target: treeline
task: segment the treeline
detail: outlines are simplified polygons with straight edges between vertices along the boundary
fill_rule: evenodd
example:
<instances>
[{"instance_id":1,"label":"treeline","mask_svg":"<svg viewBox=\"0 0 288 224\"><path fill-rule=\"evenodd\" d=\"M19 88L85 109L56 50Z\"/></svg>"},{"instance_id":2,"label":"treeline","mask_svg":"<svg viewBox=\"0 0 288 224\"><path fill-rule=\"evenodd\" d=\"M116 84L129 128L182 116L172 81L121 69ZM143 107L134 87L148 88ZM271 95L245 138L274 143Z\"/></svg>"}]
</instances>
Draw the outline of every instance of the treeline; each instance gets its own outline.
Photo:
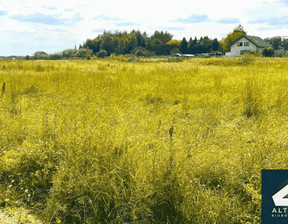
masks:
<instances>
[{"instance_id":1,"label":"treeline","mask_svg":"<svg viewBox=\"0 0 288 224\"><path fill-rule=\"evenodd\" d=\"M146 32L136 31L134 30L128 33L127 31L121 32L118 31L114 33L105 31L94 39L87 39L81 47L80 45L80 49L88 49L92 51L92 55L104 56L108 56L112 54L118 55L129 54L134 54L137 56L166 55L171 55L175 53L192 54L208 53L213 52L220 51L221 49L218 39L211 39L206 36L199 39L191 37L188 41L185 37L181 40L173 39L173 35L168 32L164 31L155 31L152 36L148 36Z\"/></svg>"},{"instance_id":2,"label":"treeline","mask_svg":"<svg viewBox=\"0 0 288 224\"><path fill-rule=\"evenodd\" d=\"M264 40L270 44L273 48L275 50L288 50L288 38L274 37L272 38L265 38Z\"/></svg>"},{"instance_id":3,"label":"treeline","mask_svg":"<svg viewBox=\"0 0 288 224\"><path fill-rule=\"evenodd\" d=\"M92 53L92 51L88 49L81 48L77 49L78 48L74 48L72 49L67 49L60 52L49 54L43 51L39 51L35 52L32 56L28 55L24 56L9 56L7 57L3 56L1 57L0 55L0 60L12 60L16 59L23 60L58 60L74 58L87 58L91 57Z\"/></svg>"},{"instance_id":4,"label":"treeline","mask_svg":"<svg viewBox=\"0 0 288 224\"><path fill-rule=\"evenodd\" d=\"M195 54L208 53L222 51L221 45L217 39L211 39L206 36L197 39L197 37L193 38L191 37L188 41L185 37L181 40L173 39L173 35L166 31L155 31L152 36L148 36L146 32L136 31L134 30L130 32L124 31L123 32L117 31L113 33L109 31L105 31L93 39L88 39L77 48L63 50L63 51L50 54L43 51L37 51L31 56L21 57L21 59L32 60L57 60L75 58L84 58L89 59L94 56L101 58L112 55L120 55L133 54L139 56L172 55L176 53L189 54Z\"/></svg>"}]
</instances>

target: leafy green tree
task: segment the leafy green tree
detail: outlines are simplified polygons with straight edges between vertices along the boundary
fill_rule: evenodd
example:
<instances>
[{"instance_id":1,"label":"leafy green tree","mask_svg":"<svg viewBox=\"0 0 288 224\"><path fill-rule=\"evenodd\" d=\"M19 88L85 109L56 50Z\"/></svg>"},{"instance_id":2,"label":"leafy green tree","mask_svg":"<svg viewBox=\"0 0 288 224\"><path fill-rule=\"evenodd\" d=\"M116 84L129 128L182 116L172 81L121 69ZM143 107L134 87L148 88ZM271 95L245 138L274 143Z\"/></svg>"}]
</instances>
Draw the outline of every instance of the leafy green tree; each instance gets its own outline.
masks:
<instances>
[{"instance_id":1,"label":"leafy green tree","mask_svg":"<svg viewBox=\"0 0 288 224\"><path fill-rule=\"evenodd\" d=\"M142 47L146 48L147 34L144 32L142 35L140 31L136 31L134 35L134 39L135 37L137 41L137 45L140 47Z\"/></svg>"},{"instance_id":2,"label":"leafy green tree","mask_svg":"<svg viewBox=\"0 0 288 224\"><path fill-rule=\"evenodd\" d=\"M128 53L131 53L133 50L134 49L137 47L138 47L138 42L136 37L134 36L133 36L128 43L127 48Z\"/></svg>"},{"instance_id":3,"label":"leafy green tree","mask_svg":"<svg viewBox=\"0 0 288 224\"><path fill-rule=\"evenodd\" d=\"M109 55L114 52L115 52L114 44L113 39L110 35L105 35L105 36L101 45L101 50L105 50L107 53L107 55Z\"/></svg>"},{"instance_id":4,"label":"leafy green tree","mask_svg":"<svg viewBox=\"0 0 288 224\"><path fill-rule=\"evenodd\" d=\"M245 34L246 36L247 32L243 29L245 28L240 24L238 26L234 28L233 33L238 33Z\"/></svg>"},{"instance_id":5,"label":"leafy green tree","mask_svg":"<svg viewBox=\"0 0 288 224\"><path fill-rule=\"evenodd\" d=\"M199 42L200 52L201 53L210 53L210 52L212 48L212 40L210 39L206 36L205 35L202 39L202 36Z\"/></svg>"},{"instance_id":6,"label":"leafy green tree","mask_svg":"<svg viewBox=\"0 0 288 224\"><path fill-rule=\"evenodd\" d=\"M86 41L82 47L80 48L87 48L91 50L92 50L92 54L96 54L100 49L102 41L98 39L95 38L94 40L88 39Z\"/></svg>"},{"instance_id":7,"label":"leafy green tree","mask_svg":"<svg viewBox=\"0 0 288 224\"><path fill-rule=\"evenodd\" d=\"M165 54L165 45L158 39L154 39L151 44L151 48L153 52L154 51L156 55L161 55Z\"/></svg>"},{"instance_id":8,"label":"leafy green tree","mask_svg":"<svg viewBox=\"0 0 288 224\"><path fill-rule=\"evenodd\" d=\"M275 50L278 50L282 48L282 41L281 37L274 37L272 38L265 38L265 41L269 43Z\"/></svg>"},{"instance_id":9,"label":"leafy green tree","mask_svg":"<svg viewBox=\"0 0 288 224\"><path fill-rule=\"evenodd\" d=\"M115 50L117 54L125 54L125 42L123 38L119 38L118 43L118 45L116 49Z\"/></svg>"},{"instance_id":10,"label":"leafy green tree","mask_svg":"<svg viewBox=\"0 0 288 224\"><path fill-rule=\"evenodd\" d=\"M288 50L288 39L284 39L282 42L282 45L281 45L284 50Z\"/></svg>"},{"instance_id":11,"label":"leafy green tree","mask_svg":"<svg viewBox=\"0 0 288 224\"><path fill-rule=\"evenodd\" d=\"M172 41L173 35L166 31L165 32L161 31L155 31L153 35L152 34L151 39L152 41L157 39L161 41L162 43L162 44L166 45L171 39Z\"/></svg>"},{"instance_id":12,"label":"leafy green tree","mask_svg":"<svg viewBox=\"0 0 288 224\"><path fill-rule=\"evenodd\" d=\"M190 54L195 54L199 53L198 46L198 41L196 36L193 41L191 37L189 40L188 45L188 50Z\"/></svg>"},{"instance_id":13,"label":"leafy green tree","mask_svg":"<svg viewBox=\"0 0 288 224\"><path fill-rule=\"evenodd\" d=\"M181 41L177 40L173 39L175 40L171 40L166 44L168 52L170 52L170 54L179 53L180 53L179 46L180 48Z\"/></svg>"},{"instance_id":14,"label":"leafy green tree","mask_svg":"<svg viewBox=\"0 0 288 224\"><path fill-rule=\"evenodd\" d=\"M118 38L115 36L111 37L113 38L113 47L114 47L113 51L115 54L117 47L118 49L119 42L119 38Z\"/></svg>"},{"instance_id":15,"label":"leafy green tree","mask_svg":"<svg viewBox=\"0 0 288 224\"><path fill-rule=\"evenodd\" d=\"M242 25L238 25L233 31L233 32L228 34L224 40L220 42L222 48L224 52L226 52L230 51L230 46L233 42L244 34L246 34Z\"/></svg>"}]
</instances>

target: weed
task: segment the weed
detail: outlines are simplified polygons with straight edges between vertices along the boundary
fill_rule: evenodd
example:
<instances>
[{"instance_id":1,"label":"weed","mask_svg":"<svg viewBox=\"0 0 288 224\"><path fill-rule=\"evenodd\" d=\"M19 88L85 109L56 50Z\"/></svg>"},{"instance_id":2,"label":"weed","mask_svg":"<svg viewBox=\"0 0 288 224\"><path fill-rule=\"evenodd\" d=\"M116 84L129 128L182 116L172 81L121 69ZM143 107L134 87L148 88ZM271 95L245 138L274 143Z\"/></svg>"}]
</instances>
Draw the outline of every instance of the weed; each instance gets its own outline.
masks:
<instances>
[{"instance_id":1,"label":"weed","mask_svg":"<svg viewBox=\"0 0 288 224\"><path fill-rule=\"evenodd\" d=\"M6 88L5 82L3 82L2 88L1 97L3 98L4 93Z\"/></svg>"}]
</instances>

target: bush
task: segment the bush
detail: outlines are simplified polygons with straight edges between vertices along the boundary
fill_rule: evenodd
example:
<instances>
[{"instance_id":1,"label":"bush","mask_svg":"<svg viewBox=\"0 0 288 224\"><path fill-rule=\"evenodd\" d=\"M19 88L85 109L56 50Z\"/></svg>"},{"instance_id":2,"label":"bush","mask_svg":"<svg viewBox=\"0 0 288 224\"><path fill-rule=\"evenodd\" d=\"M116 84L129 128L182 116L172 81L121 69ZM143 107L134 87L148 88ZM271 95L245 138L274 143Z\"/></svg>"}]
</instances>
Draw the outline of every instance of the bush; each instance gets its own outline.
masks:
<instances>
[{"instance_id":1,"label":"bush","mask_svg":"<svg viewBox=\"0 0 288 224\"><path fill-rule=\"evenodd\" d=\"M48 60L49 59L49 55L45 52L41 51L36 51L38 52L35 52L33 57L35 58L33 59L40 60Z\"/></svg>"},{"instance_id":2,"label":"bush","mask_svg":"<svg viewBox=\"0 0 288 224\"><path fill-rule=\"evenodd\" d=\"M60 60L64 57L63 56L62 52L57 53L51 54L50 55L50 59L53 60Z\"/></svg>"},{"instance_id":3,"label":"bush","mask_svg":"<svg viewBox=\"0 0 288 224\"><path fill-rule=\"evenodd\" d=\"M247 53L248 54L241 55L237 57L238 63L236 64L243 65L248 65L254 62L255 60L255 55L254 55Z\"/></svg>"},{"instance_id":4,"label":"bush","mask_svg":"<svg viewBox=\"0 0 288 224\"><path fill-rule=\"evenodd\" d=\"M103 58L107 57L107 51L105 50L100 50L97 54L98 59L99 58Z\"/></svg>"},{"instance_id":5,"label":"bush","mask_svg":"<svg viewBox=\"0 0 288 224\"><path fill-rule=\"evenodd\" d=\"M265 57L270 57L274 56L274 52L275 53L273 48L267 48L263 49L264 50L260 53Z\"/></svg>"},{"instance_id":6,"label":"bush","mask_svg":"<svg viewBox=\"0 0 288 224\"><path fill-rule=\"evenodd\" d=\"M140 49L136 51L135 54L136 57L143 57L145 55L143 51Z\"/></svg>"}]
</instances>

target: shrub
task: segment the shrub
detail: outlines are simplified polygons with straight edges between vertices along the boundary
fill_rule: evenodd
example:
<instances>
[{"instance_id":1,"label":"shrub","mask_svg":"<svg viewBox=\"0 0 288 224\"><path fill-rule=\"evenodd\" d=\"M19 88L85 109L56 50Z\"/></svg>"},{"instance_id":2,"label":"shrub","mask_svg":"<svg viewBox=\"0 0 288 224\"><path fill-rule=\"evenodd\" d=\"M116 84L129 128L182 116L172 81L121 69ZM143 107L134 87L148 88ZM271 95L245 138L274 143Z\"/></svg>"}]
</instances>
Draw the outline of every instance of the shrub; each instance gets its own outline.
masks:
<instances>
[{"instance_id":1,"label":"shrub","mask_svg":"<svg viewBox=\"0 0 288 224\"><path fill-rule=\"evenodd\" d=\"M255 86L254 88L250 82L247 82L246 87L246 94L244 99L243 100L243 109L244 109L243 113L245 117L249 118L254 117L258 117L262 112L262 110L260 106L261 104L261 95Z\"/></svg>"},{"instance_id":2,"label":"shrub","mask_svg":"<svg viewBox=\"0 0 288 224\"><path fill-rule=\"evenodd\" d=\"M62 52L57 53L51 54L50 55L50 59L53 60L60 60L64 57L63 56Z\"/></svg>"},{"instance_id":3,"label":"shrub","mask_svg":"<svg viewBox=\"0 0 288 224\"><path fill-rule=\"evenodd\" d=\"M98 59L99 58L103 58L107 57L107 51L105 50L100 50L97 54Z\"/></svg>"},{"instance_id":4,"label":"shrub","mask_svg":"<svg viewBox=\"0 0 288 224\"><path fill-rule=\"evenodd\" d=\"M265 57L270 57L274 56L275 51L274 50L273 48L266 48L262 50L261 54Z\"/></svg>"},{"instance_id":5,"label":"shrub","mask_svg":"<svg viewBox=\"0 0 288 224\"><path fill-rule=\"evenodd\" d=\"M255 56L251 54L248 53L243 55L238 56L238 64L241 65L248 65L254 62L255 60Z\"/></svg>"},{"instance_id":6,"label":"shrub","mask_svg":"<svg viewBox=\"0 0 288 224\"><path fill-rule=\"evenodd\" d=\"M145 55L143 51L140 49L136 51L135 54L136 57L143 57Z\"/></svg>"}]
</instances>

